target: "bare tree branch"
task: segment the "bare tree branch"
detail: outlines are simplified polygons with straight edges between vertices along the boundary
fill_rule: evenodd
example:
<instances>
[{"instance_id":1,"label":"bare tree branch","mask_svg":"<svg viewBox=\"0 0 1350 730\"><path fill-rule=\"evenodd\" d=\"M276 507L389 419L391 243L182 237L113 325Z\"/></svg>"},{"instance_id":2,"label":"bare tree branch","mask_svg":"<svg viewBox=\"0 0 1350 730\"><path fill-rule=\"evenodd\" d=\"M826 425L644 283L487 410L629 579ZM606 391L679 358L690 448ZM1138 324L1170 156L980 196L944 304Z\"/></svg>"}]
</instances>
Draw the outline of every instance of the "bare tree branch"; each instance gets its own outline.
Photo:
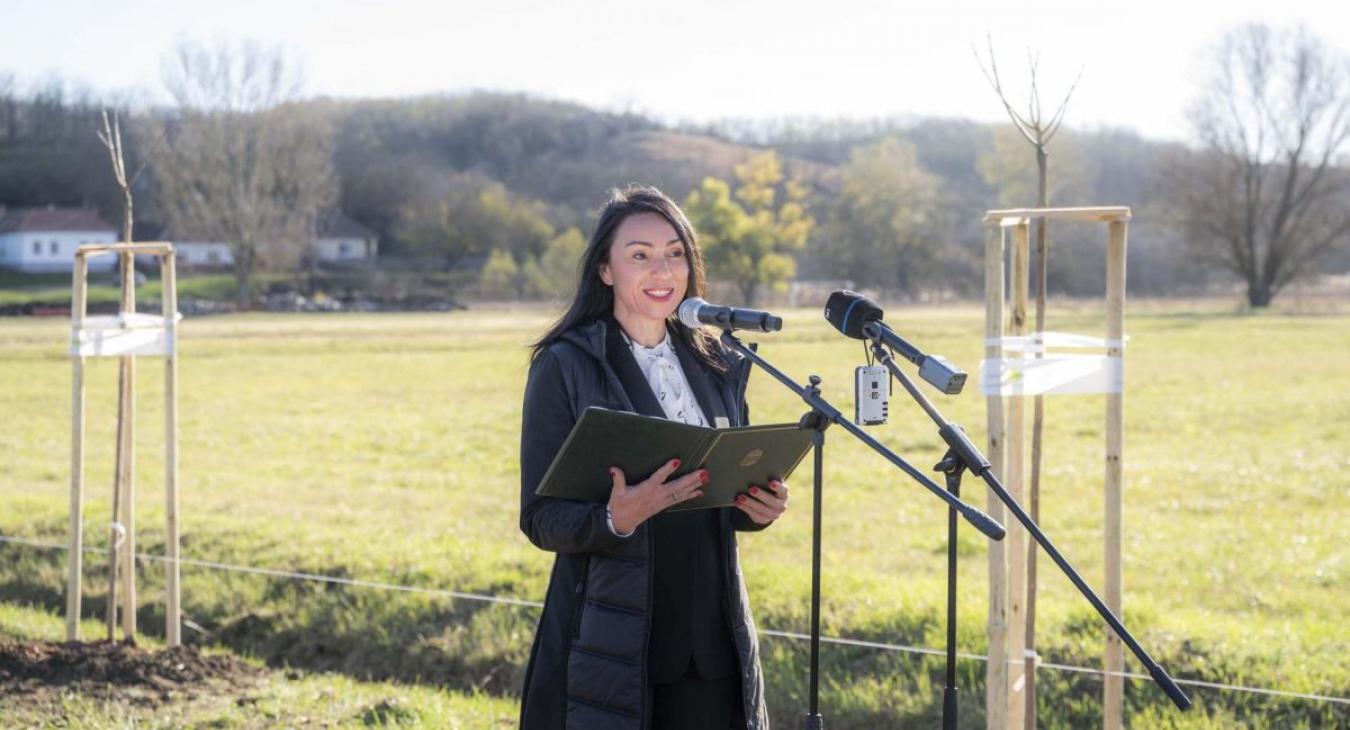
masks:
<instances>
[{"instance_id":1,"label":"bare tree branch","mask_svg":"<svg viewBox=\"0 0 1350 730\"><path fill-rule=\"evenodd\" d=\"M1081 69L1071 84L1060 104L1046 128L1044 142L1047 146L1061 126L1066 111L1073 94L1083 75L1085 70Z\"/></svg>"},{"instance_id":2,"label":"bare tree branch","mask_svg":"<svg viewBox=\"0 0 1350 730\"><path fill-rule=\"evenodd\" d=\"M110 122L106 108L101 111L102 129L96 132L99 139L108 151L114 179L122 193L123 211L123 221L120 241L131 242L133 238L133 200L131 187L128 182L125 170L124 154L120 130L120 122L115 111Z\"/></svg>"},{"instance_id":3,"label":"bare tree branch","mask_svg":"<svg viewBox=\"0 0 1350 730\"><path fill-rule=\"evenodd\" d=\"M1028 141L1035 144L1036 137L1029 122L1014 109L1003 89L997 67L996 57L994 53L991 36L987 36L987 40L989 56L989 66L987 70L977 50L975 53L976 61L991 87L1000 100L1011 120L1016 127Z\"/></svg>"},{"instance_id":4,"label":"bare tree branch","mask_svg":"<svg viewBox=\"0 0 1350 730\"><path fill-rule=\"evenodd\" d=\"M1040 154L1044 154L1047 147L1061 126L1070 101L1083 74L1081 69L1054 113L1047 123L1044 116L1040 97L1039 54L1028 48L1028 63L1030 88L1027 101L1028 110L1026 114L1019 113L1014 107L1003 86L999 73L991 36L987 34L986 39L989 66L985 66L985 60L976 49L972 48L978 66L1002 104L1012 123L1027 140Z\"/></svg>"},{"instance_id":5,"label":"bare tree branch","mask_svg":"<svg viewBox=\"0 0 1350 730\"><path fill-rule=\"evenodd\" d=\"M1041 130L1040 105L1038 82L1038 54L1028 48L1028 65L1030 76L1030 92L1028 98L1028 118L1032 129Z\"/></svg>"}]
</instances>

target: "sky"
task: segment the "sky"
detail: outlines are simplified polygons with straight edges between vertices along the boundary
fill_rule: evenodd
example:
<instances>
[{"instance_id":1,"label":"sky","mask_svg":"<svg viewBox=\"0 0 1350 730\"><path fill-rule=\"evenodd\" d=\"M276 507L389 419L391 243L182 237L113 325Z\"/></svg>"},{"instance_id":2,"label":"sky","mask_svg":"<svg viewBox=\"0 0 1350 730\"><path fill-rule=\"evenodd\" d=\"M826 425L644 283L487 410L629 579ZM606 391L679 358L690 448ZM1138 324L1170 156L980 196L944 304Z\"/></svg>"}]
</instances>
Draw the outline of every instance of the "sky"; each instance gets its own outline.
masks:
<instances>
[{"instance_id":1,"label":"sky","mask_svg":"<svg viewBox=\"0 0 1350 730\"><path fill-rule=\"evenodd\" d=\"M214 2L143 0L0 0L0 69L28 82L59 76L103 92L137 94L141 99L164 100L161 66L166 55L182 40L211 43L251 39L283 47L305 68L307 94L342 97L384 97L482 90L518 91L607 109L642 112L669 122L759 118L960 117L992 122L1006 119L974 57L992 39L1006 87L1017 104L1025 99L1029 53L1039 57L1043 105L1051 110L1080 74L1065 124L1081 128L1122 127L1159 139L1187 140L1186 106L1205 81L1206 51L1225 30L1246 22L1309 26L1334 48L1350 54L1350 5L1328 0L1067 2L1029 0L936 2L687 0L649 3L598 0L384 1L238 0Z\"/></svg>"}]
</instances>

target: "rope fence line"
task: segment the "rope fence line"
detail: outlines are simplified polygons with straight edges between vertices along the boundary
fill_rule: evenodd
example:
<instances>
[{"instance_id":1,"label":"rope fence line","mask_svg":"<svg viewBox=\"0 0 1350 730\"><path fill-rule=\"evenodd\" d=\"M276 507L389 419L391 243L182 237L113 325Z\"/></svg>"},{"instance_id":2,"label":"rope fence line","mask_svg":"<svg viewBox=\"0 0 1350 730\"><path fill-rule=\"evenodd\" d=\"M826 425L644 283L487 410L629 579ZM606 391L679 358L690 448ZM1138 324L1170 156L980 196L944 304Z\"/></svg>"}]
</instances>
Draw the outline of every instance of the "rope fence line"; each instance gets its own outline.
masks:
<instances>
[{"instance_id":1,"label":"rope fence line","mask_svg":"<svg viewBox=\"0 0 1350 730\"><path fill-rule=\"evenodd\" d=\"M179 558L177 562L181 565L231 572L366 588L427 595L530 608L543 608L542 602L491 595L412 586L303 572L298 572L186 558ZM1251 687L1185 679L1175 679L1176 684L1225 691L1234 691L1350 706L1350 698L1344 698L1256 687ZM946 656L944 650L846 638L821 636L820 643L933 656ZM1130 672L1115 672L1094 668L1037 661L1039 667L1058 671L1105 676L1117 676L1134 680L1151 680L1150 675ZM0 535L0 542L49 549L70 550L67 544L22 537ZM759 635L798 640L810 640L809 634L759 628ZM164 563L173 562L165 556L136 552L136 558ZM957 658L987 662L987 655L957 652ZM106 554L106 549L85 546L82 552ZM1009 659L1008 664L1023 665L1023 659Z\"/></svg>"},{"instance_id":2,"label":"rope fence line","mask_svg":"<svg viewBox=\"0 0 1350 730\"><path fill-rule=\"evenodd\" d=\"M1236 691L1323 702L1350 705L1350 699L1263 688L1229 685L1198 680L1174 679L1177 684L1203 688ZM945 650L898 645L879 642L822 636L820 642L881 650L887 650L945 657ZM1037 666L1046 669L1103 676L1112 675L1135 680L1153 680L1148 674L1125 672L1114 672L1093 668L1039 661L1037 654ZM805 634L766 629L760 629L759 634L794 639L809 640L810 636ZM961 652L956 652L957 658L987 662L988 656ZM1009 659L1008 664L1022 665L1023 661Z\"/></svg>"},{"instance_id":3,"label":"rope fence line","mask_svg":"<svg viewBox=\"0 0 1350 730\"><path fill-rule=\"evenodd\" d=\"M505 597L412 586L318 574L240 565L179 557L177 562L181 565L272 577L294 579L392 591L430 595L528 607L541 608L545 605L541 602ZM26 545L44 548L69 550L69 546L61 543L0 535L0 542ZM143 553L136 553L137 558L164 563L173 562L165 556ZM82 552L106 554L104 549L93 547L85 547Z\"/></svg>"}]
</instances>

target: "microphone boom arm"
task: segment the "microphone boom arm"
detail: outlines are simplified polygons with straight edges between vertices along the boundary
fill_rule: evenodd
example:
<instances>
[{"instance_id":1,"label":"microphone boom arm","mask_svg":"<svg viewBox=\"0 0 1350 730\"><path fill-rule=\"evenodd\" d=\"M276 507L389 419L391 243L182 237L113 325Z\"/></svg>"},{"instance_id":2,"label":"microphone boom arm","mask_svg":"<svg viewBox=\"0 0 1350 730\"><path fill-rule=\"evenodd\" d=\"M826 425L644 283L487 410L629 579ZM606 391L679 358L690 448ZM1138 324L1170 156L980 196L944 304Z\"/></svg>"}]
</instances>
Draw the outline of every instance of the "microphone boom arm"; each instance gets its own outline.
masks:
<instances>
[{"instance_id":1,"label":"microphone boom arm","mask_svg":"<svg viewBox=\"0 0 1350 730\"><path fill-rule=\"evenodd\" d=\"M724 330L721 337L723 344L741 354L802 398L804 402L830 422L838 425L878 453L960 513L970 524L991 539L1000 541L1006 533L1004 527L977 508L952 495L925 474L866 433L821 396L816 389L803 387L747 347L729 330Z\"/></svg>"}]
</instances>

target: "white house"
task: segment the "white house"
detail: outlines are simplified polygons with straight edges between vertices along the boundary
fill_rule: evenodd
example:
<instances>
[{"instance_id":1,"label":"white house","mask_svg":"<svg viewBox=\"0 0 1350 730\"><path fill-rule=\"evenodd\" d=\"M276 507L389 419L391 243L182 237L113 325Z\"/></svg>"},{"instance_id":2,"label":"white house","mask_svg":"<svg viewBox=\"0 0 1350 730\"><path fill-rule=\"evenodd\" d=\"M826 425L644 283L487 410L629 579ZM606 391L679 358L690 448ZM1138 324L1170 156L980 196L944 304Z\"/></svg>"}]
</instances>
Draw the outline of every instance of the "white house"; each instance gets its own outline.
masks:
<instances>
[{"instance_id":1,"label":"white house","mask_svg":"<svg viewBox=\"0 0 1350 730\"><path fill-rule=\"evenodd\" d=\"M373 261L377 254L377 237L373 232L343 214L337 214L328 218L321 224L318 235L311 247L319 262L348 265ZM186 235L173 242L181 264L193 267L207 268L232 266L234 262L230 246L226 243L193 239L200 238L190 235Z\"/></svg>"},{"instance_id":2,"label":"white house","mask_svg":"<svg viewBox=\"0 0 1350 730\"><path fill-rule=\"evenodd\" d=\"M328 218L320 228L314 248L318 261L326 263L350 264L372 262L376 258L378 250L376 234L344 214L339 213Z\"/></svg>"},{"instance_id":3,"label":"white house","mask_svg":"<svg viewBox=\"0 0 1350 730\"><path fill-rule=\"evenodd\" d=\"M113 242L117 240L116 228L104 221L94 210L76 208L48 208L0 209L0 267L29 272L72 272L76 249L83 244ZM88 260L89 271L110 271L116 267L116 256L99 256Z\"/></svg>"},{"instance_id":4,"label":"white house","mask_svg":"<svg viewBox=\"0 0 1350 730\"><path fill-rule=\"evenodd\" d=\"M194 241L173 241L178 265L191 268L211 268L220 267L225 268L233 265L233 257L229 244L220 242Z\"/></svg>"}]
</instances>

